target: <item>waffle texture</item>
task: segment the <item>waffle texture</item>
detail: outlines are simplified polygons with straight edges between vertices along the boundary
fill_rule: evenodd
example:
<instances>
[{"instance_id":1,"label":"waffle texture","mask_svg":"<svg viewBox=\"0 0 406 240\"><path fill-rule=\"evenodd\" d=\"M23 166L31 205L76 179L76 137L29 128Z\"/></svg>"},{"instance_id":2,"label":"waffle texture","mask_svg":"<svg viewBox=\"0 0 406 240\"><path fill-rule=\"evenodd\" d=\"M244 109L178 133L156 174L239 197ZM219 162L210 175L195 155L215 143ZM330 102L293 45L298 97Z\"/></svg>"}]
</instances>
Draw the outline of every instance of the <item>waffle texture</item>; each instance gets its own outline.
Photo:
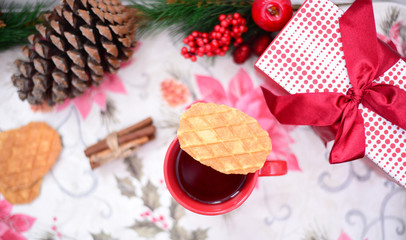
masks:
<instances>
[{"instance_id":1,"label":"waffle texture","mask_svg":"<svg viewBox=\"0 0 406 240\"><path fill-rule=\"evenodd\" d=\"M216 170L226 174L246 174L254 172L262 167L271 151L272 147L271 140L267 132L260 127L257 120L238 110L225 105L219 105L212 103L195 103L180 117L180 125L177 134L181 148L196 160Z\"/></svg>"},{"instance_id":2,"label":"waffle texture","mask_svg":"<svg viewBox=\"0 0 406 240\"><path fill-rule=\"evenodd\" d=\"M18 129L6 131L0 133L0 190L6 198L14 194L13 199L19 199L19 204L22 199L32 199L34 195L38 195L41 184L42 177L49 171L59 156L62 146L60 136L55 130L45 123L41 122L32 122ZM8 199L11 202L15 202Z\"/></svg>"}]
</instances>

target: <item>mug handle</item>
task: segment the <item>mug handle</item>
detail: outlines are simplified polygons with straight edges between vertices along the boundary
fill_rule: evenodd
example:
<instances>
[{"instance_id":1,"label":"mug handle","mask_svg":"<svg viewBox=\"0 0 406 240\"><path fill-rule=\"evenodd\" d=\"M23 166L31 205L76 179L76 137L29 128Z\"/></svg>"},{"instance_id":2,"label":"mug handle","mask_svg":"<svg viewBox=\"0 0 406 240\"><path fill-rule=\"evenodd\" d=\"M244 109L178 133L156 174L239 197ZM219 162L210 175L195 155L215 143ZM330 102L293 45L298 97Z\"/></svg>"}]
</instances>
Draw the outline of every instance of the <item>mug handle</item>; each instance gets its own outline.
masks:
<instances>
[{"instance_id":1,"label":"mug handle","mask_svg":"<svg viewBox=\"0 0 406 240\"><path fill-rule=\"evenodd\" d=\"M286 161L278 160L273 160L271 161L267 161L265 162L263 167L259 170L258 171L259 176L276 176L285 175L287 172L287 163Z\"/></svg>"}]
</instances>

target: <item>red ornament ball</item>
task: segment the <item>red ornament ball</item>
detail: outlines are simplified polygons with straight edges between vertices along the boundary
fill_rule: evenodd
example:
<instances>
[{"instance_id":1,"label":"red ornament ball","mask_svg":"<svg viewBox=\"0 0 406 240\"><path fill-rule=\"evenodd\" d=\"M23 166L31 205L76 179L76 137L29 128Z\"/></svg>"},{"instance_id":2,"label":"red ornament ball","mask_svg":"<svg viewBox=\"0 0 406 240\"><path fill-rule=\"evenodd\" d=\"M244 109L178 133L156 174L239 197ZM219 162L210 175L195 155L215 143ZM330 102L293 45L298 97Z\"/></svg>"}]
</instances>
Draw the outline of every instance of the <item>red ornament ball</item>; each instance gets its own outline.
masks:
<instances>
[{"instance_id":1,"label":"red ornament ball","mask_svg":"<svg viewBox=\"0 0 406 240\"><path fill-rule=\"evenodd\" d=\"M265 51L272 41L273 39L269 34L265 34L257 37L255 39L252 45L252 52L257 56L261 56L264 51Z\"/></svg>"},{"instance_id":2,"label":"red ornament ball","mask_svg":"<svg viewBox=\"0 0 406 240\"><path fill-rule=\"evenodd\" d=\"M251 55L251 51L250 46L248 43L242 43L242 44L236 47L233 53L233 59L235 63L240 64L244 63Z\"/></svg>"},{"instance_id":3,"label":"red ornament ball","mask_svg":"<svg viewBox=\"0 0 406 240\"><path fill-rule=\"evenodd\" d=\"M292 5L290 0L254 0L251 10L253 20L258 26L264 30L269 32L273 32L281 30L291 18L293 13Z\"/></svg>"}]
</instances>

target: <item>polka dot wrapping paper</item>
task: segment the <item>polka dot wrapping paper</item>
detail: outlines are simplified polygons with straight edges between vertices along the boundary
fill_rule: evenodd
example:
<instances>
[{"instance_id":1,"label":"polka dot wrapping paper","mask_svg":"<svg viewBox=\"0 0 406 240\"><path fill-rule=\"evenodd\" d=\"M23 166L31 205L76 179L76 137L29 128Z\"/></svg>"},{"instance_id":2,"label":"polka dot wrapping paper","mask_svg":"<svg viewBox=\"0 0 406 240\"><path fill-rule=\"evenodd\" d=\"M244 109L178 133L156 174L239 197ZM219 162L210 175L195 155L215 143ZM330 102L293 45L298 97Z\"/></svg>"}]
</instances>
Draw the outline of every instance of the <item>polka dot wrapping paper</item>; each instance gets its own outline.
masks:
<instances>
[{"instance_id":1,"label":"polka dot wrapping paper","mask_svg":"<svg viewBox=\"0 0 406 240\"><path fill-rule=\"evenodd\" d=\"M345 94L351 86L346 67L339 25L339 19L344 12L328 0L308 0L301 7L254 65L290 93L336 92ZM366 139L365 146L365 153L369 158L398 182L401 186L406 187L406 131L392 123L360 104L359 109L363 115ZM394 85L405 91L406 85L406 63L401 60L373 82Z\"/></svg>"}]
</instances>

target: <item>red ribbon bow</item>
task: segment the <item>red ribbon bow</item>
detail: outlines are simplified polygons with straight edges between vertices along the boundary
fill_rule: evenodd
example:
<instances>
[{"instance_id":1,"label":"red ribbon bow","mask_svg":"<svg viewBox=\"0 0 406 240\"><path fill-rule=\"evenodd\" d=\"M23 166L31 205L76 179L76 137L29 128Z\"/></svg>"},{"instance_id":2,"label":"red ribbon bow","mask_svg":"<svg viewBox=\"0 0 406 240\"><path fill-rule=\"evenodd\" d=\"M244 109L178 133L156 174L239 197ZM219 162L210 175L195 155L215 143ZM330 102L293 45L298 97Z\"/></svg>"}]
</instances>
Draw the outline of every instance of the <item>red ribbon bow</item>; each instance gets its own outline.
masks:
<instances>
[{"instance_id":1,"label":"red ribbon bow","mask_svg":"<svg viewBox=\"0 0 406 240\"><path fill-rule=\"evenodd\" d=\"M372 4L372 0L356 0L353 4L343 15L339 21L346 64L352 88L348 90L347 94L326 92L320 93L303 93L285 96L276 96L266 89L262 88L269 109L282 124L322 126L334 126L337 131L334 144L330 156L330 163L339 163L362 158L365 154L365 135L364 120L358 107L360 103L364 106L375 112L387 120L400 127L406 129L406 92L396 86L384 84L378 84L373 81L396 63L401 58L398 54L390 49L387 45L377 39Z\"/></svg>"}]
</instances>

